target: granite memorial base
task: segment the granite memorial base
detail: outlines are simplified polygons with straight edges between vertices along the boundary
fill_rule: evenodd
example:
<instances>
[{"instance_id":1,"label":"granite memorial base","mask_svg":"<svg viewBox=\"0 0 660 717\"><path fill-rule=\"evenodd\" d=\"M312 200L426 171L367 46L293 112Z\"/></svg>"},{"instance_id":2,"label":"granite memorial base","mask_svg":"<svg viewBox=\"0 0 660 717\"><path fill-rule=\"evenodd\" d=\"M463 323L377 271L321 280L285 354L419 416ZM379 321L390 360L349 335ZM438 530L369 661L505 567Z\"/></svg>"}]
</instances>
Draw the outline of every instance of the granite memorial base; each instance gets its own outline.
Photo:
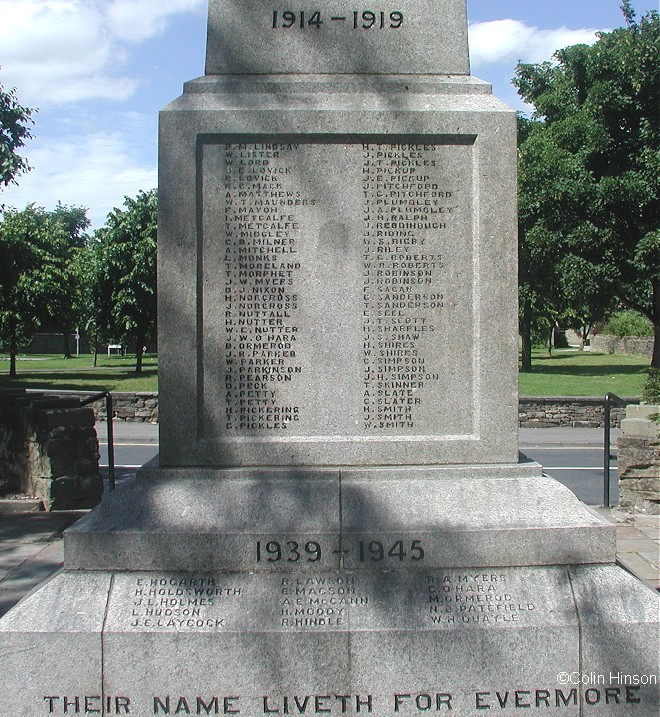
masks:
<instances>
[{"instance_id":1,"label":"granite memorial base","mask_svg":"<svg viewBox=\"0 0 660 717\"><path fill-rule=\"evenodd\" d=\"M144 468L136 484L120 490L65 534L67 570L18 605L0 623L0 716L9 717L48 715L320 715L521 714L656 716L658 707L657 664L658 611L656 595L614 564L614 530L559 484L542 476L537 465L528 463L485 470L483 466L412 470L330 471L227 471L221 481L211 472L183 480L184 469Z\"/></svg>"},{"instance_id":2,"label":"granite memorial base","mask_svg":"<svg viewBox=\"0 0 660 717\"><path fill-rule=\"evenodd\" d=\"M517 715L525 708L531 714L657 716L656 654L657 644L647 628L656 615L652 591L640 591L633 578L611 565L422 571L258 574L149 573L95 574L64 573L23 603L3 621L0 644L3 659L2 716L96 714L121 715L227 714L256 715L320 714L419 715L424 713ZM610 609L618 600L625 609Z\"/></svg>"}]
</instances>

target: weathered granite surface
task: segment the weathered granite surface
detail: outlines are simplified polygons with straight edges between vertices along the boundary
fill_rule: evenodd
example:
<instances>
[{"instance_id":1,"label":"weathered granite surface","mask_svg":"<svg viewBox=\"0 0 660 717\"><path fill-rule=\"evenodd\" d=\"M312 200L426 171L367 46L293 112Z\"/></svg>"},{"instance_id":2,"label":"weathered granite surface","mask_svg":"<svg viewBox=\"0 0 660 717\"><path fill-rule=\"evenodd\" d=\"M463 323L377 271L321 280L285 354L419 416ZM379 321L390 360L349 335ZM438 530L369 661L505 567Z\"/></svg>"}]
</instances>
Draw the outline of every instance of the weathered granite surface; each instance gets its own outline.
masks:
<instances>
[{"instance_id":1,"label":"weathered granite surface","mask_svg":"<svg viewBox=\"0 0 660 717\"><path fill-rule=\"evenodd\" d=\"M615 529L582 505L568 489L541 475L540 465L531 463L476 472L474 468L448 467L443 469L331 471L327 469L196 471L145 469L137 484L118 491L96 511L65 533L66 567L89 570L175 570L186 564L187 569L238 572L286 571L292 567L286 545L313 546L315 555L303 556L299 570L316 572L320 569L394 570L414 564L431 568L543 565L613 562L615 554ZM406 559L386 555L393 546L399 546L410 556ZM285 550L277 561L265 551L268 544Z\"/></svg>"},{"instance_id":2,"label":"weathered granite surface","mask_svg":"<svg viewBox=\"0 0 660 717\"><path fill-rule=\"evenodd\" d=\"M266 574L135 572L62 575L20 604L0 622L0 651L24 669L22 683L0 672L0 715L92 714L103 707L105 714L157 715L161 714L371 714L377 717L425 712L478 715L489 709L507 717L527 710L544 714L656 716L658 705L657 685L647 684L656 669L658 617L656 596L621 570L606 566L549 567L354 573L350 572ZM57 620L44 623L43 615L57 614Z\"/></svg>"},{"instance_id":3,"label":"weathered granite surface","mask_svg":"<svg viewBox=\"0 0 660 717\"><path fill-rule=\"evenodd\" d=\"M185 95L163 111L161 118L160 336L160 429L162 466L497 464L517 461L515 170L515 114L489 94L489 86L471 78L424 78L297 77L277 79L209 77L187 84ZM200 181L201 195L186 190ZM444 340L450 325L453 342Z\"/></svg>"},{"instance_id":4,"label":"weathered granite surface","mask_svg":"<svg viewBox=\"0 0 660 717\"><path fill-rule=\"evenodd\" d=\"M469 75L469 67L465 0L438 2L434 0L399 0L395 6L371 8L355 3L350 7L340 0L325 0L321 8L298 6L289 8L261 0L211 0L209 10L206 74L309 74L358 73L370 75L389 74L419 75L432 74Z\"/></svg>"},{"instance_id":5,"label":"weathered granite surface","mask_svg":"<svg viewBox=\"0 0 660 717\"><path fill-rule=\"evenodd\" d=\"M324 5L318 25L298 6L289 29L285 9L256 0L211 0L207 76L186 84L183 95L161 113L159 250L160 464L146 467L135 485L115 495L65 536L65 572L0 620L0 655L18 658L0 673L0 717L84 713L147 715L194 714L288 715L295 714L480 714L657 715L657 689L612 678L609 665L645 679L657 666L658 597L614 566L614 532L535 465L519 459L517 443L516 180L515 113L491 96L489 85L468 76L464 2L404 0L368 30L349 27L353 9L332 0ZM386 26L394 11L403 16L399 27ZM28 687L17 687L30 662Z\"/></svg>"}]
</instances>

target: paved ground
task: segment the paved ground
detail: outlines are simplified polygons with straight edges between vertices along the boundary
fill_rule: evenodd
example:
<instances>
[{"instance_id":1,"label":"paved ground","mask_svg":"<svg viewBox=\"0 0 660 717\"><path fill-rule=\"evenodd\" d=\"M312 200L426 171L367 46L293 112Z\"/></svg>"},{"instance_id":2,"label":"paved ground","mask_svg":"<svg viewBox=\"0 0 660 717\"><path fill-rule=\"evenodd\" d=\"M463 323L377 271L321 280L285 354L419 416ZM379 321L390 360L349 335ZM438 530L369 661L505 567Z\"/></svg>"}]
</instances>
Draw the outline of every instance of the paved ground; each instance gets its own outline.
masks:
<instances>
[{"instance_id":1,"label":"paved ground","mask_svg":"<svg viewBox=\"0 0 660 717\"><path fill-rule=\"evenodd\" d=\"M66 511L51 513L25 512L30 506L26 503L18 506L14 503L3 506L0 500L0 615L4 614L21 598L62 568L63 560L62 531L82 516L85 511ZM617 509L597 508L598 512L617 526L617 561L653 589L660 590L660 516L628 515ZM530 434L521 430L521 443L547 445L565 441L568 430L572 443L592 443L598 439L593 429L530 429ZM157 428L148 424L116 423L115 428L115 442L157 443ZM104 440L104 424L98 426L99 440ZM21 512L4 512L11 508L15 511L17 507Z\"/></svg>"},{"instance_id":2,"label":"paved ground","mask_svg":"<svg viewBox=\"0 0 660 717\"><path fill-rule=\"evenodd\" d=\"M660 516L655 515L631 515L616 509L595 508L598 512L611 522L615 523L617 528L617 562L629 572L636 576L653 589L660 591Z\"/></svg>"},{"instance_id":3,"label":"paved ground","mask_svg":"<svg viewBox=\"0 0 660 717\"><path fill-rule=\"evenodd\" d=\"M63 552L61 534L63 530L84 515L84 511L65 511L53 513L22 512L0 513L0 615L4 614L25 595L46 579L61 569L63 562Z\"/></svg>"}]
</instances>

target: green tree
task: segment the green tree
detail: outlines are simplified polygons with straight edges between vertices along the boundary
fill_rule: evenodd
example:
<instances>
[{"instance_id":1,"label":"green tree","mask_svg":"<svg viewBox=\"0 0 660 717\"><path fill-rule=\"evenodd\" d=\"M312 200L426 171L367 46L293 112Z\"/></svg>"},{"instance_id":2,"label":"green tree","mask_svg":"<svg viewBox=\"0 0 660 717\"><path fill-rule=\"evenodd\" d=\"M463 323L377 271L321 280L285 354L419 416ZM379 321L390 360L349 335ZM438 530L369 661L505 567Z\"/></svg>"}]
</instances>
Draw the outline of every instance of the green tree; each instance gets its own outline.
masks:
<instances>
[{"instance_id":1,"label":"green tree","mask_svg":"<svg viewBox=\"0 0 660 717\"><path fill-rule=\"evenodd\" d=\"M30 205L23 210L7 209L2 213L0 223L0 306L0 338L8 345L10 356L10 376L16 376L16 360L19 343L26 341L39 326L44 316L51 315L58 309L53 299L62 281L63 268L61 259L67 239L65 227L45 210Z\"/></svg>"},{"instance_id":2,"label":"green tree","mask_svg":"<svg viewBox=\"0 0 660 717\"><path fill-rule=\"evenodd\" d=\"M540 160L538 145L535 140L540 128L540 123L518 116L518 188L519 200L518 223L519 249L518 275L519 297L519 331L521 339L521 371L528 372L532 370L532 350L533 338L547 322L545 317L553 312L552 297L553 293L555 260L552 238L537 221L538 198L535 192L539 171L545 167Z\"/></svg>"},{"instance_id":3,"label":"green tree","mask_svg":"<svg viewBox=\"0 0 660 717\"><path fill-rule=\"evenodd\" d=\"M136 346L136 373L141 373L143 349L147 341L155 335L157 310L156 297L157 190L140 191L136 198L125 197L124 209L114 209L108 216L106 223L94 236L99 246L91 250L97 253L97 276L93 283L98 299L95 324L102 333L124 339L132 338Z\"/></svg>"},{"instance_id":4,"label":"green tree","mask_svg":"<svg viewBox=\"0 0 660 717\"><path fill-rule=\"evenodd\" d=\"M15 89L6 91L0 82L0 186L8 186L11 182L16 183L15 177L29 170L29 163L15 152L25 144L25 140L31 138L30 125L32 124L31 115L35 110L20 105L17 100Z\"/></svg>"},{"instance_id":5,"label":"green tree","mask_svg":"<svg viewBox=\"0 0 660 717\"><path fill-rule=\"evenodd\" d=\"M66 241L57 245L60 252L57 258L60 270L58 284L53 286L48 308L49 313L43 317L42 325L63 334L63 354L65 358L71 358L70 336L80 322L85 303L83 293L83 267L77 257L84 249L89 239L85 232L90 223L86 215L87 210L83 207L67 206L58 203L56 209L49 213L50 218L59 224L65 232Z\"/></svg>"},{"instance_id":6,"label":"green tree","mask_svg":"<svg viewBox=\"0 0 660 717\"><path fill-rule=\"evenodd\" d=\"M529 197L529 213L525 220L544 234L544 242L556 241L560 264L556 271L565 299L570 299L569 287L580 288L578 301L603 308L609 296L647 316L654 323L655 345L651 366L660 367L660 233L657 226L660 167L660 64L658 60L660 18L657 12L649 12L638 23L630 2L621 4L627 26L600 35L594 46L578 45L556 52L556 63L518 66L515 82L522 97L535 107L535 117L542 120L526 141L533 141L535 154L546 166L538 169L538 179L550 174L552 180L548 186L538 182L528 188L537 198Z\"/></svg>"},{"instance_id":7,"label":"green tree","mask_svg":"<svg viewBox=\"0 0 660 717\"><path fill-rule=\"evenodd\" d=\"M86 215L87 211L84 207L68 206L58 203L54 211L39 210L42 221L59 224L64 233L65 240L54 243L51 248L53 262L58 271L53 277L48 302L44 304L40 324L42 330L60 333L63 338L63 354L65 358L71 358L70 336L80 321L84 305L82 281L82 264L76 258L83 251L89 238L84 232L90 224Z\"/></svg>"},{"instance_id":8,"label":"green tree","mask_svg":"<svg viewBox=\"0 0 660 717\"><path fill-rule=\"evenodd\" d=\"M584 267L572 263L561 227L566 212L571 212L576 218L582 206L575 195L576 181L566 181L566 177L574 174L573 159L570 155L560 153L547 139L544 123L519 117L518 126L519 240L519 328L522 345L521 372L532 371L531 349L534 337L545 336L550 350L552 332L557 323L565 319L571 291L571 277Z\"/></svg>"},{"instance_id":9,"label":"green tree","mask_svg":"<svg viewBox=\"0 0 660 717\"><path fill-rule=\"evenodd\" d=\"M103 264L103 248L99 241L93 238L84 249L80 250L74 257L75 272L80 281L81 295L81 303L79 317L80 325L92 339L93 347L93 365L97 367L99 342L110 337L108 330L112 323L111 311L112 301L109 282L105 280L105 270Z\"/></svg>"}]
</instances>

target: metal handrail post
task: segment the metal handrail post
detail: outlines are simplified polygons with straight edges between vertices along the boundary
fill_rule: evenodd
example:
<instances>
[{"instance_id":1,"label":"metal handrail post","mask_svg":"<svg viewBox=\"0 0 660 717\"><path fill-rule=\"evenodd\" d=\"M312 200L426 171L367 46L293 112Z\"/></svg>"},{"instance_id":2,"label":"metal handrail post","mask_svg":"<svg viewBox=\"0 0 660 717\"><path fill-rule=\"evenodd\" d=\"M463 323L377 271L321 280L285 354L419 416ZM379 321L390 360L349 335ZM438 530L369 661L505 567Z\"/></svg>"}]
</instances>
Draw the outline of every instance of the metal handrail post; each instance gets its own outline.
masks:
<instances>
[{"instance_id":1,"label":"metal handrail post","mask_svg":"<svg viewBox=\"0 0 660 717\"><path fill-rule=\"evenodd\" d=\"M611 454L610 450L611 432L611 405L612 393L607 393L604 399L604 472L603 495L603 506L609 508L610 506L610 466Z\"/></svg>"},{"instance_id":2,"label":"metal handrail post","mask_svg":"<svg viewBox=\"0 0 660 717\"><path fill-rule=\"evenodd\" d=\"M106 392L106 416L107 432L108 454L108 465L109 491L114 491L115 487L115 472L114 449L113 415L113 406L112 397L109 392Z\"/></svg>"}]
</instances>

